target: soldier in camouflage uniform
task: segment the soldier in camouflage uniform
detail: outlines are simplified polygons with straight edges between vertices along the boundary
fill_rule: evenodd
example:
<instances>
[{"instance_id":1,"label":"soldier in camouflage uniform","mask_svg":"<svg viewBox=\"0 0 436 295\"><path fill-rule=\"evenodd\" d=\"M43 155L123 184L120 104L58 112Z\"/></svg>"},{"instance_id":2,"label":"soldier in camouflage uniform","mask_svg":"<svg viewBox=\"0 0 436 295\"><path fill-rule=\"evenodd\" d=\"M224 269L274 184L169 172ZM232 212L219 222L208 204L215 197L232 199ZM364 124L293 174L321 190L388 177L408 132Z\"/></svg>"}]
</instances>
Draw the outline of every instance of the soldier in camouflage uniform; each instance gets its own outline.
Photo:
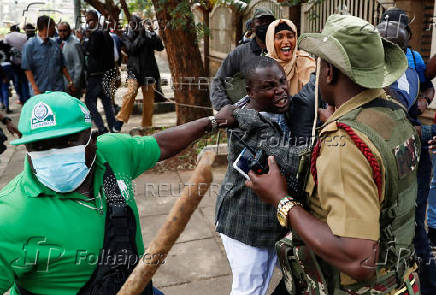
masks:
<instances>
[{"instance_id":1,"label":"soldier in camouflage uniform","mask_svg":"<svg viewBox=\"0 0 436 295\"><path fill-rule=\"evenodd\" d=\"M307 199L300 203L287 194L285 181L281 175L273 158L269 157L269 173L264 175L249 173L250 179L247 183L263 201L277 206L277 217L281 225L290 228L290 233L276 245L287 288L291 294L419 294L419 286L414 274L415 264L413 250L415 200L417 191L416 170L419 158L420 144L418 135L406 118L405 110L386 96L382 88L393 83L403 74L407 67L406 57L398 46L380 38L378 31L369 23L355 16L333 15L328 18L322 33L303 34L298 42L300 48L321 58L319 85L322 98L336 110L322 126L311 158L309 179L306 187Z\"/></svg>"}]
</instances>

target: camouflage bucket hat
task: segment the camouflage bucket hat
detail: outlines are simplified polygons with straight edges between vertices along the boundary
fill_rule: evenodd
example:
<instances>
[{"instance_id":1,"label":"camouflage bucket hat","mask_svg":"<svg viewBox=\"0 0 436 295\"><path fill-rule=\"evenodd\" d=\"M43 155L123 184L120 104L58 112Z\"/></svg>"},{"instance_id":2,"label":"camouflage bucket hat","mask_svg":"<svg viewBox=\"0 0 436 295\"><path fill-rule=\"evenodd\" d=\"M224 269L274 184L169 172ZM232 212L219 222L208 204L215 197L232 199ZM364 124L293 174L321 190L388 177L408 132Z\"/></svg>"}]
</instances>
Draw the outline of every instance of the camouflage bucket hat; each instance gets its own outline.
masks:
<instances>
[{"instance_id":1,"label":"camouflage bucket hat","mask_svg":"<svg viewBox=\"0 0 436 295\"><path fill-rule=\"evenodd\" d=\"M408 67L407 59L400 47L380 37L379 33L375 27L366 21L360 18L348 15L332 15L328 18L322 33L305 33L299 38L298 43L299 48L319 57L333 65L346 75L358 85L368 88L382 88L391 85L394 81L398 80Z\"/></svg>"}]
</instances>

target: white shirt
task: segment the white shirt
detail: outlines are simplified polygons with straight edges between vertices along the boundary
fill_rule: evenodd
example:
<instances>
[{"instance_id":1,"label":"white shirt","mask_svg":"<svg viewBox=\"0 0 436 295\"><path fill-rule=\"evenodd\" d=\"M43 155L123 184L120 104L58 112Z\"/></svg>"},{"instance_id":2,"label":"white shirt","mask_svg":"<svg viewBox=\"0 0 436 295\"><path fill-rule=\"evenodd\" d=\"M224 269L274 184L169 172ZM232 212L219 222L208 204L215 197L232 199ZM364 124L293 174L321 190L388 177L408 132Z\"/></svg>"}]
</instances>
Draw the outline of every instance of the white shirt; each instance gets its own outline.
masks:
<instances>
[{"instance_id":1,"label":"white shirt","mask_svg":"<svg viewBox=\"0 0 436 295\"><path fill-rule=\"evenodd\" d=\"M23 48L25 43L27 42L27 38L26 34L18 32L9 32L4 38L4 43L16 48L20 51L22 51Z\"/></svg>"}]
</instances>

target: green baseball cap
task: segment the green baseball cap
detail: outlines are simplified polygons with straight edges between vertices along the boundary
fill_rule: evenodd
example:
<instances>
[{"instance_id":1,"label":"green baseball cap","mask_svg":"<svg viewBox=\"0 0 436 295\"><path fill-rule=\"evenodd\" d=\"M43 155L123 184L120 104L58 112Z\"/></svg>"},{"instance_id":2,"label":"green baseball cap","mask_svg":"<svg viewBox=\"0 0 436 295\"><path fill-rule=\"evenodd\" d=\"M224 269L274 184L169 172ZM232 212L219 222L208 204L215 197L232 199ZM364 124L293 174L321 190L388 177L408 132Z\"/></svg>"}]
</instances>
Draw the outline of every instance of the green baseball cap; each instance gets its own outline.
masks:
<instances>
[{"instance_id":1,"label":"green baseball cap","mask_svg":"<svg viewBox=\"0 0 436 295\"><path fill-rule=\"evenodd\" d=\"M275 18L274 14L273 13L270 9L266 8L257 8L254 13L252 20L253 18L253 20L260 17L269 16Z\"/></svg>"},{"instance_id":2,"label":"green baseball cap","mask_svg":"<svg viewBox=\"0 0 436 295\"><path fill-rule=\"evenodd\" d=\"M85 104L76 98L72 97L64 92L46 92L43 94L37 95L28 100L24 105L22 109L18 125L18 129L22 133L22 137L11 142L12 145L19 145L41 140L59 137L80 132L91 127L91 120L90 113Z\"/></svg>"},{"instance_id":3,"label":"green baseball cap","mask_svg":"<svg viewBox=\"0 0 436 295\"><path fill-rule=\"evenodd\" d=\"M403 51L396 45L380 37L379 33L375 27L363 19L349 15L330 15L321 33L306 33L301 35L298 41L298 45L299 49L306 51L321 58L329 63L333 65L357 84L367 88L382 88L390 85L397 80L398 80L408 67L408 61Z\"/></svg>"}]
</instances>

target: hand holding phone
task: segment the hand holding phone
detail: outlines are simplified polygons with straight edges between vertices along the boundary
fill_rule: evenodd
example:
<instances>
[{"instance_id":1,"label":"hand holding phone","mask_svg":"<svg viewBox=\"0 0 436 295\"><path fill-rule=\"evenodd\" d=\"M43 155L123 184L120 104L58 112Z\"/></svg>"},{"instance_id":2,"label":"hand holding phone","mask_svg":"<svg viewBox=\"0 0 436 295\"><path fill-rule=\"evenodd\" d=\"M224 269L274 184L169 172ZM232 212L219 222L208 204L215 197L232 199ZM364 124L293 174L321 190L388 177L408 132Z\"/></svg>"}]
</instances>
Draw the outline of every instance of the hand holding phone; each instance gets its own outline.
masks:
<instances>
[{"instance_id":1,"label":"hand holding phone","mask_svg":"<svg viewBox=\"0 0 436 295\"><path fill-rule=\"evenodd\" d=\"M233 164L233 168L235 169L248 180L249 180L248 172L252 169L255 174L264 174L268 173L267 155L263 150L257 151L259 152L254 153L250 149L244 148L237 158Z\"/></svg>"}]
</instances>

